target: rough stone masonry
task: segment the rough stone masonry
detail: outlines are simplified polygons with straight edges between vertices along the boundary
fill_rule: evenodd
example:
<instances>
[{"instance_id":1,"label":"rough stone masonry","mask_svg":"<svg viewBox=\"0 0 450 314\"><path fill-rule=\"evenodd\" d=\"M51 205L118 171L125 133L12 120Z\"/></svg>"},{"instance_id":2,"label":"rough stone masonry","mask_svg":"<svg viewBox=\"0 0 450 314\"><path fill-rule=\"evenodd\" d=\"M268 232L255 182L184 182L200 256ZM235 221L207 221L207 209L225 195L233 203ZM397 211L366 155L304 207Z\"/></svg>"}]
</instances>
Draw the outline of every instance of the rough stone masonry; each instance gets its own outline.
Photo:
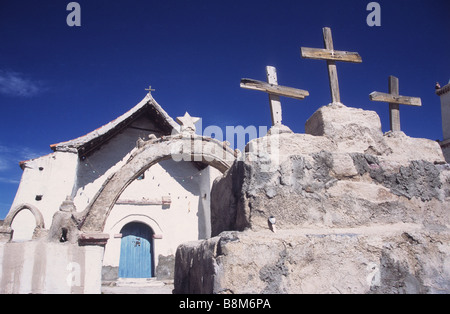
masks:
<instances>
[{"instance_id":1,"label":"rough stone masonry","mask_svg":"<svg viewBox=\"0 0 450 314\"><path fill-rule=\"evenodd\" d=\"M214 183L211 195L212 239L181 245L177 250L175 272L175 293L450 293L450 287L450 166L446 164L439 143L430 140L407 137L403 132L382 133L380 119L375 112L352 108L336 103L321 108L306 122L304 134L269 132L267 136L254 140L248 144L244 158L236 161L226 173ZM267 219L271 216L276 218L277 233L271 232ZM266 145L269 138L277 147Z\"/></svg>"}]
</instances>

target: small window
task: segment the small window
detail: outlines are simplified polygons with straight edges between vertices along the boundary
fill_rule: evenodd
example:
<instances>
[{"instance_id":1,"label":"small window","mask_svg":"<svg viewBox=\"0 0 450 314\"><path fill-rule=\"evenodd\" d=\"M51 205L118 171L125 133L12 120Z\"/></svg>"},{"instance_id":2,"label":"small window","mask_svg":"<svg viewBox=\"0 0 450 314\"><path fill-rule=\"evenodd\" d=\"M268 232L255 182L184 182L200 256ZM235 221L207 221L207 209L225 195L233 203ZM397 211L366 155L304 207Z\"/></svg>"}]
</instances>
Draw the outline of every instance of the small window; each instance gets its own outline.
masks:
<instances>
[{"instance_id":1,"label":"small window","mask_svg":"<svg viewBox=\"0 0 450 314\"><path fill-rule=\"evenodd\" d=\"M144 180L145 178L145 173L141 174L138 178L137 176L137 180Z\"/></svg>"},{"instance_id":2,"label":"small window","mask_svg":"<svg viewBox=\"0 0 450 314\"><path fill-rule=\"evenodd\" d=\"M37 201L41 201L43 196L44 195L36 195L35 200Z\"/></svg>"}]
</instances>

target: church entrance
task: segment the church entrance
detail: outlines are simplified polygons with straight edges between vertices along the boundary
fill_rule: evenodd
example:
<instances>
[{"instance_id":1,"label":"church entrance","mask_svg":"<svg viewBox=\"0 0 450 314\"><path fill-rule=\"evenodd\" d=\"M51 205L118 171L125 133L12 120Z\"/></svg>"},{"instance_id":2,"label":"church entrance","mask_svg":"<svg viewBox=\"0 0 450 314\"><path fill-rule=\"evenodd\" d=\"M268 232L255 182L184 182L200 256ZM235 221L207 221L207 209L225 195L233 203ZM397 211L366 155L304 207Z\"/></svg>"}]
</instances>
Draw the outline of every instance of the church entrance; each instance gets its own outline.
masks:
<instances>
[{"instance_id":1,"label":"church entrance","mask_svg":"<svg viewBox=\"0 0 450 314\"><path fill-rule=\"evenodd\" d=\"M119 278L152 278L154 273L153 252L153 231L147 224L136 222L125 224L121 231L122 235L119 268Z\"/></svg>"}]
</instances>

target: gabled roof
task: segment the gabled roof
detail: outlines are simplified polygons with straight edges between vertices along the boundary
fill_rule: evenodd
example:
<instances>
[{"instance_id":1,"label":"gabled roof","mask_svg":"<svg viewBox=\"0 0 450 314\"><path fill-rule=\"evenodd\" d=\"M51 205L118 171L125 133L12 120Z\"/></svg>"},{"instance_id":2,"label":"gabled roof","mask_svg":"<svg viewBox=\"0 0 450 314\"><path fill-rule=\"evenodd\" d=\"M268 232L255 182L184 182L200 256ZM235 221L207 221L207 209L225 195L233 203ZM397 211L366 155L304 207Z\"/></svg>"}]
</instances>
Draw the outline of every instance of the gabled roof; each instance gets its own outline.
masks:
<instances>
[{"instance_id":1,"label":"gabled roof","mask_svg":"<svg viewBox=\"0 0 450 314\"><path fill-rule=\"evenodd\" d=\"M83 136L72 140L51 145L50 146L53 151L66 151L78 153L80 157L88 154L100 146L120 132L138 118L147 113L164 135L170 135L174 129L178 133L180 126L167 114L151 95L147 94L143 100L130 110L116 119L101 127Z\"/></svg>"}]
</instances>

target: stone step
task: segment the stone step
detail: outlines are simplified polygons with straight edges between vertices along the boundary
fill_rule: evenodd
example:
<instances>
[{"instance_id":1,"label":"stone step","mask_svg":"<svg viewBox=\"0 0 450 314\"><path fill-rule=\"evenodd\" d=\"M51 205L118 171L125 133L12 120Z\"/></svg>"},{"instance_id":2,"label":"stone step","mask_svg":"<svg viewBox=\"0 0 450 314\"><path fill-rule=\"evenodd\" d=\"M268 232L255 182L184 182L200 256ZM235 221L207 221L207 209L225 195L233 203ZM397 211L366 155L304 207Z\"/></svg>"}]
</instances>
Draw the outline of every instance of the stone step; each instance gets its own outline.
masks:
<instances>
[{"instance_id":1,"label":"stone step","mask_svg":"<svg viewBox=\"0 0 450 314\"><path fill-rule=\"evenodd\" d=\"M160 281L159 281L155 278L119 278L116 282L116 286L121 287L155 287L164 286L165 284L164 282Z\"/></svg>"}]
</instances>

